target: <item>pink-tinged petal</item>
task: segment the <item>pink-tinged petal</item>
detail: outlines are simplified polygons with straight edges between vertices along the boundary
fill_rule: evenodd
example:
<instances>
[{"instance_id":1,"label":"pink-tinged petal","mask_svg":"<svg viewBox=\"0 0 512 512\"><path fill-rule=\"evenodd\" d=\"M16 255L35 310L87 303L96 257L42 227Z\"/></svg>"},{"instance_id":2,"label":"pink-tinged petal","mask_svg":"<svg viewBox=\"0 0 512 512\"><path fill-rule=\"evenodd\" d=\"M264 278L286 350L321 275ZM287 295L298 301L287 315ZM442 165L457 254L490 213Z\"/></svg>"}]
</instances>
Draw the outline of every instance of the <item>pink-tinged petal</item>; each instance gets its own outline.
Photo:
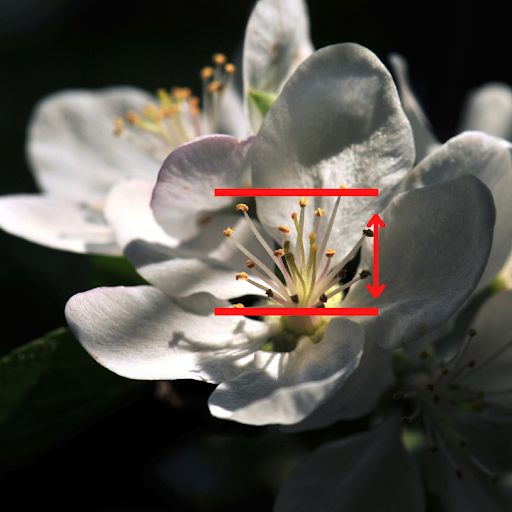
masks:
<instances>
[{"instance_id":1,"label":"pink-tinged petal","mask_svg":"<svg viewBox=\"0 0 512 512\"><path fill-rule=\"evenodd\" d=\"M392 416L372 430L323 445L293 471L283 485L277 497L274 512L367 512L371 511L388 512L423 512L426 508L424 494L420 476L414 460L409 456L400 439L402 425L398 417Z\"/></svg>"},{"instance_id":2,"label":"pink-tinged petal","mask_svg":"<svg viewBox=\"0 0 512 512\"><path fill-rule=\"evenodd\" d=\"M115 373L128 378L145 380L192 379L216 383L235 377L252 361L254 354L265 340L268 334L268 328L265 323L238 317L217 317L213 315L215 307L226 307L230 305L208 294L198 294L185 299L173 299L156 289L148 286L132 287L98 288L73 296L66 305L66 318L73 333L95 360Z\"/></svg>"},{"instance_id":3,"label":"pink-tinged petal","mask_svg":"<svg viewBox=\"0 0 512 512\"><path fill-rule=\"evenodd\" d=\"M508 84L497 82L490 82L472 90L466 97L464 106L458 131L461 132L468 130L478 130L494 136L503 138L508 140L512 140L512 89Z\"/></svg>"},{"instance_id":4,"label":"pink-tinged petal","mask_svg":"<svg viewBox=\"0 0 512 512\"><path fill-rule=\"evenodd\" d=\"M243 65L244 77L244 94L250 126L253 133L257 133L262 121L262 115L255 105L248 99L248 93L252 90L267 93L278 94L284 84L299 64L313 52L313 46L310 39L309 17L306 3L302 0L259 0L256 5L249 19L244 42Z\"/></svg>"},{"instance_id":5,"label":"pink-tinged petal","mask_svg":"<svg viewBox=\"0 0 512 512\"><path fill-rule=\"evenodd\" d=\"M253 137L241 142L233 137L225 135L207 135L193 140L180 146L170 154L161 168L151 204L155 218L168 234L179 239L191 239L199 233L198 220L204 213L219 210L233 203L233 197L215 197L215 188L239 188L247 183L250 163L250 155L254 141Z\"/></svg>"},{"instance_id":6,"label":"pink-tinged petal","mask_svg":"<svg viewBox=\"0 0 512 512\"><path fill-rule=\"evenodd\" d=\"M21 195L5 196L0 198L0 227L7 232L35 243L56 249L80 253L87 253L111 255L121 255L122 251L116 242L113 231L106 223L101 210L101 205L82 203L53 196L32 194L34 195Z\"/></svg>"},{"instance_id":7,"label":"pink-tinged petal","mask_svg":"<svg viewBox=\"0 0 512 512\"><path fill-rule=\"evenodd\" d=\"M387 286L376 300L366 288L366 281L360 281L352 287L343 303L343 307L379 307L379 315L363 317L357 319L372 339L384 348L398 348L438 328L454 314L474 290L485 268L492 244L495 212L492 196L488 188L474 176L468 175L398 195L380 215L386 226L379 229L379 281ZM373 240L368 238L362 248L360 268L373 269Z\"/></svg>"},{"instance_id":8,"label":"pink-tinged petal","mask_svg":"<svg viewBox=\"0 0 512 512\"><path fill-rule=\"evenodd\" d=\"M113 134L115 118L123 117L128 110L141 111L148 102L154 101L153 97L145 92L134 88L123 87L106 89L98 91L62 91L42 100L36 108L29 125L27 150L30 163L39 186L44 190L56 195L80 201L92 201L104 198L112 184L120 179L131 176L136 177L156 178L161 161L146 146L142 147L134 139L124 135L117 137ZM140 133L139 142L143 142L144 134Z\"/></svg>"},{"instance_id":9,"label":"pink-tinged petal","mask_svg":"<svg viewBox=\"0 0 512 512\"><path fill-rule=\"evenodd\" d=\"M234 380L220 384L209 399L210 412L215 416L253 425L274 424L291 424L300 422L310 414L340 388L358 366L364 347L364 332L357 324L346 319L340 319L328 325L324 339L315 345L308 339L300 340L297 347L292 352L282 353L257 352L253 366Z\"/></svg>"},{"instance_id":10,"label":"pink-tinged petal","mask_svg":"<svg viewBox=\"0 0 512 512\"><path fill-rule=\"evenodd\" d=\"M401 55L396 53L391 53L388 57L397 85L402 105L411 125L413 131L416 154L416 161L419 162L438 147L440 143L433 132L430 122L421 107L411 87L409 76L408 64L405 58Z\"/></svg>"},{"instance_id":11,"label":"pink-tinged petal","mask_svg":"<svg viewBox=\"0 0 512 512\"><path fill-rule=\"evenodd\" d=\"M341 254L349 252L361 235L361 231L374 213L383 209L389 202L395 185L414 164L414 144L410 124L402 109L396 88L389 72L372 52L356 44L347 43L326 47L316 52L299 66L268 113L256 138L253 154L253 186L264 188L337 188L342 185L352 188L379 188L378 198L346 197L341 201L338 216L341 220L334 225L329 244ZM277 240L281 240L276 226L289 224L290 213L297 210L297 198L257 198L258 215L266 229ZM336 199L332 198L310 198L312 211L320 206L330 213ZM314 215L306 218L305 233L313 231ZM321 240L325 227L321 227L319 236Z\"/></svg>"}]
</instances>

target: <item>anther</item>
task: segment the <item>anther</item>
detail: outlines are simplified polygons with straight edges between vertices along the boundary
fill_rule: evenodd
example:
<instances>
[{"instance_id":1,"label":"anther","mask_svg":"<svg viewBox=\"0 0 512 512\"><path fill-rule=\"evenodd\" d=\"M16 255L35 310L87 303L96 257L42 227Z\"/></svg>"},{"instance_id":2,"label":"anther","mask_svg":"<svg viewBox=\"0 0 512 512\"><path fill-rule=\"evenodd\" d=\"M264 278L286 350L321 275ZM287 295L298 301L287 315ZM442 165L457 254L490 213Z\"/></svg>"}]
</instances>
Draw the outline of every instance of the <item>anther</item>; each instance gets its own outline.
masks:
<instances>
[{"instance_id":1,"label":"anther","mask_svg":"<svg viewBox=\"0 0 512 512\"><path fill-rule=\"evenodd\" d=\"M373 231L370 229L365 229L364 228L363 233L366 237L373 237L374 235Z\"/></svg>"},{"instance_id":2,"label":"anther","mask_svg":"<svg viewBox=\"0 0 512 512\"><path fill-rule=\"evenodd\" d=\"M295 212L291 214L291 218L294 220L296 219L298 215L297 214L296 212Z\"/></svg>"},{"instance_id":3,"label":"anther","mask_svg":"<svg viewBox=\"0 0 512 512\"><path fill-rule=\"evenodd\" d=\"M299 298L297 294L293 295L290 298L294 304L298 304L299 302Z\"/></svg>"},{"instance_id":4,"label":"anther","mask_svg":"<svg viewBox=\"0 0 512 512\"><path fill-rule=\"evenodd\" d=\"M265 293L269 298L273 298L274 296L274 291L273 293L272 289L268 289Z\"/></svg>"},{"instance_id":5,"label":"anther","mask_svg":"<svg viewBox=\"0 0 512 512\"><path fill-rule=\"evenodd\" d=\"M291 230L288 227L284 226L279 226L278 229L281 232L285 234L289 234Z\"/></svg>"},{"instance_id":6,"label":"anther","mask_svg":"<svg viewBox=\"0 0 512 512\"><path fill-rule=\"evenodd\" d=\"M426 387L427 387L428 390L433 391L434 389L434 384L432 383L428 383Z\"/></svg>"},{"instance_id":7,"label":"anther","mask_svg":"<svg viewBox=\"0 0 512 512\"><path fill-rule=\"evenodd\" d=\"M229 63L225 65L224 69L228 74L233 75L236 71L236 66L230 63Z\"/></svg>"},{"instance_id":8,"label":"anther","mask_svg":"<svg viewBox=\"0 0 512 512\"><path fill-rule=\"evenodd\" d=\"M234 230L232 228L228 227L227 229L223 231L223 235L227 237L230 237L234 232Z\"/></svg>"},{"instance_id":9,"label":"anther","mask_svg":"<svg viewBox=\"0 0 512 512\"><path fill-rule=\"evenodd\" d=\"M328 258L332 258L336 253L337 252L332 249L328 249L325 254L326 257Z\"/></svg>"},{"instance_id":10,"label":"anther","mask_svg":"<svg viewBox=\"0 0 512 512\"><path fill-rule=\"evenodd\" d=\"M240 210L244 212L246 212L250 209L249 208L246 204L241 203L236 205L236 210Z\"/></svg>"},{"instance_id":11,"label":"anther","mask_svg":"<svg viewBox=\"0 0 512 512\"><path fill-rule=\"evenodd\" d=\"M222 85L221 83L216 81L211 81L207 86L207 92L212 93L216 92L222 89Z\"/></svg>"},{"instance_id":12,"label":"anther","mask_svg":"<svg viewBox=\"0 0 512 512\"><path fill-rule=\"evenodd\" d=\"M133 111L127 111L126 114L126 120L131 124L137 124L139 121L140 123L140 117Z\"/></svg>"},{"instance_id":13,"label":"anther","mask_svg":"<svg viewBox=\"0 0 512 512\"><path fill-rule=\"evenodd\" d=\"M500 430L501 428L501 424L497 421L493 421L492 425L496 430Z\"/></svg>"},{"instance_id":14,"label":"anther","mask_svg":"<svg viewBox=\"0 0 512 512\"><path fill-rule=\"evenodd\" d=\"M212 77L214 72L213 68L209 66L203 68L200 73L200 77L204 80L206 80Z\"/></svg>"},{"instance_id":15,"label":"anther","mask_svg":"<svg viewBox=\"0 0 512 512\"><path fill-rule=\"evenodd\" d=\"M341 280L345 279L347 275L347 270L345 269L341 269L338 273L337 275L340 279Z\"/></svg>"},{"instance_id":16,"label":"anther","mask_svg":"<svg viewBox=\"0 0 512 512\"><path fill-rule=\"evenodd\" d=\"M298 205L302 208L304 208L306 207L308 203L308 199L306 197L302 197L298 203L296 204Z\"/></svg>"},{"instance_id":17,"label":"anther","mask_svg":"<svg viewBox=\"0 0 512 512\"><path fill-rule=\"evenodd\" d=\"M368 270L362 270L359 275L360 279L365 279L371 276L371 272Z\"/></svg>"},{"instance_id":18,"label":"anther","mask_svg":"<svg viewBox=\"0 0 512 512\"><path fill-rule=\"evenodd\" d=\"M405 394L404 393L400 391L396 391L393 396L392 399L395 400L400 400L404 398L405 396Z\"/></svg>"},{"instance_id":19,"label":"anther","mask_svg":"<svg viewBox=\"0 0 512 512\"><path fill-rule=\"evenodd\" d=\"M463 447L467 446L468 442L465 440L463 440L459 442L459 447L461 448L465 448Z\"/></svg>"},{"instance_id":20,"label":"anther","mask_svg":"<svg viewBox=\"0 0 512 512\"><path fill-rule=\"evenodd\" d=\"M274 252L274 256L281 258L285 255L283 254L285 254L283 249L279 249L275 251Z\"/></svg>"},{"instance_id":21,"label":"anther","mask_svg":"<svg viewBox=\"0 0 512 512\"><path fill-rule=\"evenodd\" d=\"M460 467L455 470L455 471L458 477L462 480L463 478L463 472L461 468Z\"/></svg>"},{"instance_id":22,"label":"anther","mask_svg":"<svg viewBox=\"0 0 512 512\"><path fill-rule=\"evenodd\" d=\"M475 329L471 328L468 331L468 335L472 337L474 337L477 333Z\"/></svg>"},{"instance_id":23,"label":"anther","mask_svg":"<svg viewBox=\"0 0 512 512\"><path fill-rule=\"evenodd\" d=\"M433 397L434 404L438 404L440 400L440 396L438 394L434 394Z\"/></svg>"},{"instance_id":24,"label":"anther","mask_svg":"<svg viewBox=\"0 0 512 512\"><path fill-rule=\"evenodd\" d=\"M441 372L444 376L445 375L449 374L449 368L446 368L446 367L442 369Z\"/></svg>"},{"instance_id":25,"label":"anther","mask_svg":"<svg viewBox=\"0 0 512 512\"><path fill-rule=\"evenodd\" d=\"M495 473L492 478L491 481L493 483L497 483L500 477L501 476L497 473Z\"/></svg>"},{"instance_id":26,"label":"anther","mask_svg":"<svg viewBox=\"0 0 512 512\"><path fill-rule=\"evenodd\" d=\"M344 185L342 185L338 187L340 188L338 189L346 189L348 188Z\"/></svg>"},{"instance_id":27,"label":"anther","mask_svg":"<svg viewBox=\"0 0 512 512\"><path fill-rule=\"evenodd\" d=\"M427 359L429 354L427 350L422 350L419 354L419 358L422 359Z\"/></svg>"},{"instance_id":28,"label":"anther","mask_svg":"<svg viewBox=\"0 0 512 512\"><path fill-rule=\"evenodd\" d=\"M248 274L244 272L239 272L241 273L236 274L236 280L240 280L239 279L243 280L247 280L248 278Z\"/></svg>"},{"instance_id":29,"label":"anther","mask_svg":"<svg viewBox=\"0 0 512 512\"><path fill-rule=\"evenodd\" d=\"M475 359L471 359L468 363L467 366L471 368L475 366L476 362Z\"/></svg>"},{"instance_id":30,"label":"anther","mask_svg":"<svg viewBox=\"0 0 512 512\"><path fill-rule=\"evenodd\" d=\"M317 210L315 210L315 215L318 217L320 217L324 215L325 214L325 210L321 208L317 208Z\"/></svg>"},{"instance_id":31,"label":"anther","mask_svg":"<svg viewBox=\"0 0 512 512\"><path fill-rule=\"evenodd\" d=\"M436 443L432 443L430 446L430 451L433 453L437 452L438 448L438 444Z\"/></svg>"},{"instance_id":32,"label":"anther","mask_svg":"<svg viewBox=\"0 0 512 512\"><path fill-rule=\"evenodd\" d=\"M327 297L325 293L322 293L319 298L318 300L323 303L327 302Z\"/></svg>"},{"instance_id":33,"label":"anther","mask_svg":"<svg viewBox=\"0 0 512 512\"><path fill-rule=\"evenodd\" d=\"M243 304L239 303L235 304L233 304L233 307L236 308L245 308L245 306Z\"/></svg>"},{"instance_id":34,"label":"anther","mask_svg":"<svg viewBox=\"0 0 512 512\"><path fill-rule=\"evenodd\" d=\"M255 267L255 263L251 260L247 260L246 263L246 267L250 269L251 269Z\"/></svg>"},{"instance_id":35,"label":"anther","mask_svg":"<svg viewBox=\"0 0 512 512\"><path fill-rule=\"evenodd\" d=\"M317 234L313 232L309 234L309 238L310 242L312 242L317 239Z\"/></svg>"},{"instance_id":36,"label":"anther","mask_svg":"<svg viewBox=\"0 0 512 512\"><path fill-rule=\"evenodd\" d=\"M483 404L481 402L477 401L471 404L472 409L476 412L481 412L483 408Z\"/></svg>"},{"instance_id":37,"label":"anther","mask_svg":"<svg viewBox=\"0 0 512 512\"><path fill-rule=\"evenodd\" d=\"M411 418L407 416L403 416L401 420L404 425L406 425L410 423L411 422Z\"/></svg>"},{"instance_id":38,"label":"anther","mask_svg":"<svg viewBox=\"0 0 512 512\"><path fill-rule=\"evenodd\" d=\"M478 389L480 390L477 390L477 397L478 399L482 399L483 398L485 394L483 390L482 389Z\"/></svg>"},{"instance_id":39,"label":"anther","mask_svg":"<svg viewBox=\"0 0 512 512\"><path fill-rule=\"evenodd\" d=\"M114 122L115 126L114 127L113 134L116 136L120 136L124 131L124 120L121 118L116 118Z\"/></svg>"},{"instance_id":40,"label":"anther","mask_svg":"<svg viewBox=\"0 0 512 512\"><path fill-rule=\"evenodd\" d=\"M213 55L212 60L215 64L222 65L226 63L227 59L225 55L221 53L218 53Z\"/></svg>"}]
</instances>

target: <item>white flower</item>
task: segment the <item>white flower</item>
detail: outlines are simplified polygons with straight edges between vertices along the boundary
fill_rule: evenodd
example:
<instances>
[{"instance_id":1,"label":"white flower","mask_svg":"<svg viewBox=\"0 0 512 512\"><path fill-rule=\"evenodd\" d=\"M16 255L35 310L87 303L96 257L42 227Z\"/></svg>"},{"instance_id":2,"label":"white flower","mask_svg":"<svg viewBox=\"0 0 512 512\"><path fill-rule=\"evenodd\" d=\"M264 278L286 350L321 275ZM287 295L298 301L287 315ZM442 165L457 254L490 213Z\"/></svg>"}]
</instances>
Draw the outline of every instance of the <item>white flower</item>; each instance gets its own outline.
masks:
<instances>
[{"instance_id":1,"label":"white flower","mask_svg":"<svg viewBox=\"0 0 512 512\"><path fill-rule=\"evenodd\" d=\"M200 72L203 79L202 112L198 110L198 99L190 96L190 90L177 88L167 91L158 91L158 98L134 88L114 88L97 91L65 91L43 99L37 107L29 125L27 151L31 168L42 193L6 196L0 199L0 226L7 232L50 247L77 252L112 254L121 254L123 250L104 216L104 204L113 185L123 179L138 178L146 180L145 189L149 191L166 156L180 144L207 133L227 133L240 140L248 136L247 122L243 112L243 102L231 83L234 68L223 55L217 54L213 57L214 64ZM246 35L244 64L247 78L246 90L257 88L260 93L276 93L293 70L310 52L307 11L303 0L260 0L250 19ZM262 116L251 108L248 121L254 128L259 121L252 121L251 115ZM243 186L247 183L231 181L230 186ZM122 122L125 114L129 122Z\"/></svg>"},{"instance_id":2,"label":"white flower","mask_svg":"<svg viewBox=\"0 0 512 512\"><path fill-rule=\"evenodd\" d=\"M385 186L399 181L412 165L414 154L410 126L403 112L390 74L373 53L353 43L328 47L313 54L294 73L265 118L253 145L253 181L256 187L331 188L341 185L384 188L378 203L363 202L366 211L348 197L339 202L342 215L331 217L336 201L329 197L316 201L312 209L325 208L326 214L317 228L314 214L297 221L302 233L317 232L318 280L304 273L301 278L313 281L303 288L298 274L287 290L274 279L274 299L279 292L286 303L316 304L323 290L324 273L323 250L331 248L336 251L329 268L343 267L342 258L362 243L360 272L371 267L372 245L361 239L363 227L377 210L386 224L380 239L381 274L387 289L376 301L361 283L356 283L342 304L347 307L379 307L379 317L337 318L316 325L310 320L282 319L279 323L213 316L213 308L229 304L220 300L254 293L245 280L235 280L235 274L246 266L235 261L250 259L265 273L277 259L271 248L250 249L244 240L252 229L242 217L232 225L238 245L213 227L216 216L195 238L176 247L167 246L164 240L144 240L144 229L155 231L154 220L133 227L122 212L137 194L136 182L131 184L131 196L118 195L116 202L106 206L110 221L127 243L125 254L152 287L96 289L70 298L66 310L67 321L80 342L101 364L129 378L156 379L196 378L220 384L209 399L212 414L250 424L300 422L317 409L313 427L332 422L336 412L319 407L338 392L344 395L334 406L340 408L357 393L360 410L372 409L383 388L366 386L374 369L382 381L390 378L390 354L383 348L397 348L439 327L452 315L476 287L490 253L495 215L493 200L488 188L471 175L400 194L392 199ZM239 145L229 137L209 136L182 146L171 154L162 167L152 200L153 213L163 229L174 234L186 220L175 201L193 202L193 209L208 190L211 197L216 183L237 174ZM259 217L269 235L282 244L284 233L277 228L287 224L299 198L263 198L257 202ZM267 339L276 350L282 337L291 342L287 352L259 350ZM457 154L445 153L445 165L457 161ZM233 251L242 246L249 252L235 257ZM262 295L269 288L253 288Z\"/></svg>"},{"instance_id":3,"label":"white flower","mask_svg":"<svg viewBox=\"0 0 512 512\"><path fill-rule=\"evenodd\" d=\"M418 429L423 430L428 454L424 470L427 489L437 496L445 512L501 512L512 508L512 453L511 449L512 405L512 349L509 316L512 305L512 292L508 291L490 298L481 308L467 337L447 363L441 363L433 350L420 350L411 345L406 359L398 365L398 391L394 397L394 411L378 426L370 431L327 444L314 452L305 462L293 471L279 493L275 508L276 512L298 511L364 511L368 510L425 511L425 500L421 477L415 464L399 439L404 423L414 428L413 435L419 437Z\"/></svg>"}]
</instances>

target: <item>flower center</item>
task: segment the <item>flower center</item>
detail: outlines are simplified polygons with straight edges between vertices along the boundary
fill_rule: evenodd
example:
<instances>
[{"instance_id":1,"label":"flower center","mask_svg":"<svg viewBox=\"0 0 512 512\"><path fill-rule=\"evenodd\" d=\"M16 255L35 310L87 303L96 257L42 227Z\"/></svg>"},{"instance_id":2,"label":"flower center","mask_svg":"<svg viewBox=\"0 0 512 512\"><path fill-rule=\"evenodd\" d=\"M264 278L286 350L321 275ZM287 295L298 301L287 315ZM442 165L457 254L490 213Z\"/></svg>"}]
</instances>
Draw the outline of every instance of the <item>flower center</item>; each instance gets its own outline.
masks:
<instances>
[{"instance_id":1,"label":"flower center","mask_svg":"<svg viewBox=\"0 0 512 512\"><path fill-rule=\"evenodd\" d=\"M402 418L403 423L407 425L417 418L421 418L424 430L430 446L430 451L434 453L439 450L453 468L459 478L463 479L463 470L447 447L454 446L459 448L462 455L487 475L492 482L498 481L499 476L473 455L469 447L471 440L458 431L456 424L458 418L471 419L471 415L478 414L487 408L485 397L512 393L511 389L490 392L480 389L473 389L468 385L460 382L471 373L479 371L496 359L512 346L512 341L490 355L483 361L465 358L469 346L477 332L470 328L465 339L452 359L445 364L441 363L431 351L421 350L418 361L410 358L406 361L407 371L397 371L401 389L394 394L393 399L406 402L412 413ZM501 428L500 422L492 418L492 412L489 410L489 427L497 430Z\"/></svg>"},{"instance_id":2,"label":"flower center","mask_svg":"<svg viewBox=\"0 0 512 512\"><path fill-rule=\"evenodd\" d=\"M342 292L358 281L371 275L370 270L364 270L347 283L342 283L347 274L345 267L355 256L366 238L374 235L370 229L365 229L360 239L349 253L338 263L332 264L336 251L332 249L325 250L340 202L341 197L338 197L330 217L323 240L319 243L317 234L325 211L319 207L314 213L316 217L314 231L304 238L305 211L309 201L304 197L297 203L300 208L300 213L293 212L291 216L294 225L295 239L293 247L291 237L292 229L286 226L278 226L279 230L282 234L282 247L275 250L270 247L258 230L247 213L249 209L246 204L237 204L236 209L242 212L256 237L274 262L277 272L271 269L235 239L233 228L228 228L222 233L227 237L249 258L246 263L246 267L258 280L251 279L245 271L235 275L237 280L241 279L264 291L270 303L277 307L300 307L323 308L339 304ZM302 334L310 335L313 342L319 342L324 335L321 326L326 324L327 320L323 321L317 317L284 317L282 332L288 332L290 337L296 338ZM243 307L240 303L234 307Z\"/></svg>"},{"instance_id":3,"label":"flower center","mask_svg":"<svg viewBox=\"0 0 512 512\"><path fill-rule=\"evenodd\" d=\"M223 94L230 82L235 72L235 65L226 62L226 57L221 54L215 54L212 59L214 66L204 67L200 74L203 82L203 91L202 95L203 111L199 106L199 98L193 95L189 88L174 87L169 91L162 89L157 90L158 103L148 103L140 115L133 111L126 112L125 118L116 118L113 133L117 136L125 135L137 137L136 133L127 130L127 125L159 139L159 146L165 147L161 151L157 151L146 144L145 150L156 152L158 157L166 156L173 149L181 144L201 135L217 132L220 109Z\"/></svg>"}]
</instances>

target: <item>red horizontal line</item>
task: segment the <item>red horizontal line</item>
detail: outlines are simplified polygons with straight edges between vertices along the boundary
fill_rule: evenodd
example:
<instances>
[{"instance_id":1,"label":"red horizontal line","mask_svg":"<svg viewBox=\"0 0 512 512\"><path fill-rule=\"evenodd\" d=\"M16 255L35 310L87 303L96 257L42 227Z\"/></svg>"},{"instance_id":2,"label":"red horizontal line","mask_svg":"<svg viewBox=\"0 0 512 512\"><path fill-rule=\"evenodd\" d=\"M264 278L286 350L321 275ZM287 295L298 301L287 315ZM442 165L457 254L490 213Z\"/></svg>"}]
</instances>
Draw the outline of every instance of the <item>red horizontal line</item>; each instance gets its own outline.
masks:
<instances>
[{"instance_id":1,"label":"red horizontal line","mask_svg":"<svg viewBox=\"0 0 512 512\"><path fill-rule=\"evenodd\" d=\"M255 188L227 188L225 189L215 189L215 196L232 196L255 197L276 196L280 197L289 196L378 196L378 189L366 189L362 188L358 189L288 189L277 188L279 189L265 188L261 189Z\"/></svg>"},{"instance_id":2,"label":"red horizontal line","mask_svg":"<svg viewBox=\"0 0 512 512\"><path fill-rule=\"evenodd\" d=\"M259 307L251 308L215 308L215 315L218 316L350 316L359 315L378 316L378 308L283 308L278 307L272 308Z\"/></svg>"}]
</instances>

